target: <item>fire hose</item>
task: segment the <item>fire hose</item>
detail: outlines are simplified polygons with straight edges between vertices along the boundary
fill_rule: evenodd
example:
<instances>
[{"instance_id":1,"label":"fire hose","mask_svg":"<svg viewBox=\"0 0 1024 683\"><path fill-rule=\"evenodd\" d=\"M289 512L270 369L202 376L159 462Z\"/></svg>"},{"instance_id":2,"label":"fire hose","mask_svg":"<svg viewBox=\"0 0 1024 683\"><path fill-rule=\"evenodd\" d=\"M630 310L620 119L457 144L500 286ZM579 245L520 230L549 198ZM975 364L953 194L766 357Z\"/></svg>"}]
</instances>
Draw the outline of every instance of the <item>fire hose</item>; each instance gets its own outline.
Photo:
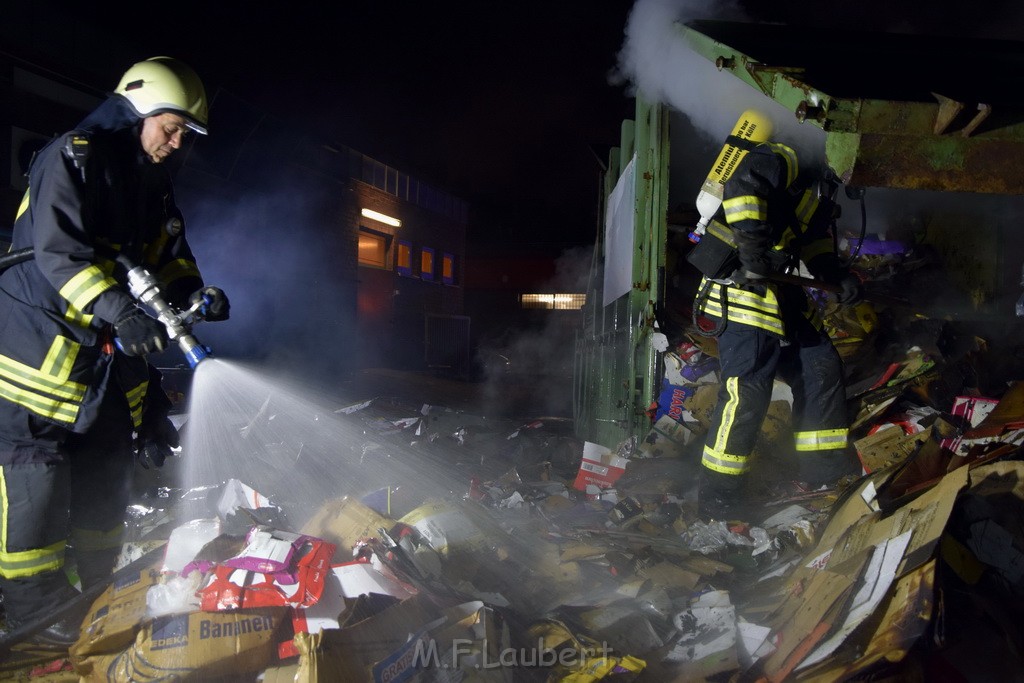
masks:
<instances>
[{"instance_id":1,"label":"fire hose","mask_svg":"<svg viewBox=\"0 0 1024 683\"><path fill-rule=\"evenodd\" d=\"M780 283L797 285L836 293L842 292L842 287L815 279L786 273L772 273L764 277L769 280ZM903 307L909 307L914 304L904 298L882 294L877 292L866 292L862 295L866 300L885 305Z\"/></svg>"}]
</instances>

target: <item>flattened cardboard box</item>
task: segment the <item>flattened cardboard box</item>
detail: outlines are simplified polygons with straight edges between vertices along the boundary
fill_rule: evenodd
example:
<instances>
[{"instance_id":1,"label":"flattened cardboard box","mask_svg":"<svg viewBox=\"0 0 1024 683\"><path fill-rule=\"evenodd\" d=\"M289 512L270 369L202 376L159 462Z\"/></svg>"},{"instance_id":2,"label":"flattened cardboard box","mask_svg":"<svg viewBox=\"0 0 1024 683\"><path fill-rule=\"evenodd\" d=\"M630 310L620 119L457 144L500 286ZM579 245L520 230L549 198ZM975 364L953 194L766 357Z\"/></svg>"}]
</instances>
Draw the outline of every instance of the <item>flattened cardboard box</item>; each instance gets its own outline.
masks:
<instances>
[{"instance_id":1,"label":"flattened cardboard box","mask_svg":"<svg viewBox=\"0 0 1024 683\"><path fill-rule=\"evenodd\" d=\"M855 441L854 445L863 468L868 473L902 463L920 448L921 444L931 438L931 428L915 433L907 434L898 426L890 426L875 432Z\"/></svg>"},{"instance_id":2,"label":"flattened cardboard box","mask_svg":"<svg viewBox=\"0 0 1024 683\"><path fill-rule=\"evenodd\" d=\"M668 415L663 415L655 423L645 438L636 446L639 453L638 457L681 456L686 445L695 438L694 430ZM694 422L694 428L699 426Z\"/></svg>"},{"instance_id":3,"label":"flattened cardboard box","mask_svg":"<svg viewBox=\"0 0 1024 683\"><path fill-rule=\"evenodd\" d=\"M95 655L74 662L82 681L118 683L126 681L207 681L220 676L236 676L251 673L255 674L277 663L278 641L290 639L291 634L285 606L224 612L196 612L158 617L141 628L133 644L121 652Z\"/></svg>"},{"instance_id":4,"label":"flattened cardboard box","mask_svg":"<svg viewBox=\"0 0 1024 683\"><path fill-rule=\"evenodd\" d=\"M361 539L368 537L377 537L379 528L391 529L397 522L382 515L356 499L347 497L329 501L303 526L301 533L319 538L335 545L341 558L351 558L351 548Z\"/></svg>"},{"instance_id":5,"label":"flattened cardboard box","mask_svg":"<svg viewBox=\"0 0 1024 683\"><path fill-rule=\"evenodd\" d=\"M146 598L148 589L159 581L158 568L164 561L160 558L155 560L152 567L116 580L96 599L82 623L80 639L69 649L73 660L93 654L118 652L132 643L146 618L147 607Z\"/></svg>"},{"instance_id":6,"label":"flattened cardboard box","mask_svg":"<svg viewBox=\"0 0 1024 683\"><path fill-rule=\"evenodd\" d=\"M303 683L359 683L376 680L398 681L407 680L416 672L412 659L415 654L414 645L425 637L427 628L439 615L439 610L420 594L405 600L353 625L340 629L324 630L317 634L298 633L295 637L295 645L301 653L298 672L293 680Z\"/></svg>"}]
</instances>

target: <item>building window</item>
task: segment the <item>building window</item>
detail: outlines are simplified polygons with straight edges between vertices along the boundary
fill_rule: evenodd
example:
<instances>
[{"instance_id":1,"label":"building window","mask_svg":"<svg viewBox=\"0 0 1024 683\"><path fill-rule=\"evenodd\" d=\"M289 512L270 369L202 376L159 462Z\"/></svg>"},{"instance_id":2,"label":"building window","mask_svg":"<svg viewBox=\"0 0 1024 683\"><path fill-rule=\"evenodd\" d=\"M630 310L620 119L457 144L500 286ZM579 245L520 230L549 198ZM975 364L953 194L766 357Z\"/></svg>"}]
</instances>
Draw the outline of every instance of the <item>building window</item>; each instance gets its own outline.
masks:
<instances>
[{"instance_id":1,"label":"building window","mask_svg":"<svg viewBox=\"0 0 1024 683\"><path fill-rule=\"evenodd\" d=\"M520 299L522 308L527 309L575 310L582 309L585 302L586 295L582 293L558 293L554 294L521 294Z\"/></svg>"},{"instance_id":2,"label":"building window","mask_svg":"<svg viewBox=\"0 0 1024 683\"><path fill-rule=\"evenodd\" d=\"M399 240L398 244L396 262L396 271L401 275L408 276L412 276L411 263L412 246L409 241Z\"/></svg>"},{"instance_id":3,"label":"building window","mask_svg":"<svg viewBox=\"0 0 1024 683\"><path fill-rule=\"evenodd\" d=\"M444 252L442 262L442 282L447 285L454 285L454 255Z\"/></svg>"},{"instance_id":4,"label":"building window","mask_svg":"<svg viewBox=\"0 0 1024 683\"><path fill-rule=\"evenodd\" d=\"M388 240L386 236L370 231L364 228L360 228L358 235L358 264L382 268L387 267L387 250Z\"/></svg>"},{"instance_id":5,"label":"building window","mask_svg":"<svg viewBox=\"0 0 1024 683\"><path fill-rule=\"evenodd\" d=\"M435 254L434 249L427 247L421 247L421 253L420 274L422 279L430 281L434 280L434 258Z\"/></svg>"}]
</instances>

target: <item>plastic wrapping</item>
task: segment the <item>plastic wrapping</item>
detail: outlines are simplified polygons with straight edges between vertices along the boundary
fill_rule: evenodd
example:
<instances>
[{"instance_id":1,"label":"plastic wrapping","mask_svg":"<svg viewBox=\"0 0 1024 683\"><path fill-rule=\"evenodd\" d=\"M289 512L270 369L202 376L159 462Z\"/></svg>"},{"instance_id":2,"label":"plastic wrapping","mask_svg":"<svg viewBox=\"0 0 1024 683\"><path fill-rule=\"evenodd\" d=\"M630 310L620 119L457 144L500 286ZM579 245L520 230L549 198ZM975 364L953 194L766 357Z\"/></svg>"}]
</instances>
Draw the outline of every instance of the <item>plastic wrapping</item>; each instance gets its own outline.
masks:
<instances>
[{"instance_id":1,"label":"plastic wrapping","mask_svg":"<svg viewBox=\"0 0 1024 683\"><path fill-rule=\"evenodd\" d=\"M200 606L198 591L204 578L203 574L199 572L193 572L187 575L171 577L162 583L151 586L146 594L147 616L153 618L170 614L176 614L190 612L198 610Z\"/></svg>"}]
</instances>

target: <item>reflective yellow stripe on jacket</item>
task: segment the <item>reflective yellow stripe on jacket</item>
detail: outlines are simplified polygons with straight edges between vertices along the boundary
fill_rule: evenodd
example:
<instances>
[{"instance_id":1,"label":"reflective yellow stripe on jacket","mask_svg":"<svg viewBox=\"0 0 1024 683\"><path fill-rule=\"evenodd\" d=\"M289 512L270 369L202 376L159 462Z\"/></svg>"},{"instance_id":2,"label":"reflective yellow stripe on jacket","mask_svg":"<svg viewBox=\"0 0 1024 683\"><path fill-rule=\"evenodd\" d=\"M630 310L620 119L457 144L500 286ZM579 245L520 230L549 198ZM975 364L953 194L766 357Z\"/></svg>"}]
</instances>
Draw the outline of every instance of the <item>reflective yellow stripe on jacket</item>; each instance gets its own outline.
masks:
<instances>
[{"instance_id":1,"label":"reflective yellow stripe on jacket","mask_svg":"<svg viewBox=\"0 0 1024 683\"><path fill-rule=\"evenodd\" d=\"M741 289L735 286L725 286L705 280L701 286L709 285L709 293L702 310L706 315L721 318L723 290L727 305L726 320L763 329L782 336L784 330L779 303L772 285L766 286L766 293L762 295Z\"/></svg>"},{"instance_id":2,"label":"reflective yellow stripe on jacket","mask_svg":"<svg viewBox=\"0 0 1024 683\"><path fill-rule=\"evenodd\" d=\"M126 397L128 401L133 424L136 430L138 430L142 422L143 403L147 391L149 382L146 380L134 388L126 392Z\"/></svg>"},{"instance_id":3,"label":"reflective yellow stripe on jacket","mask_svg":"<svg viewBox=\"0 0 1024 683\"><path fill-rule=\"evenodd\" d=\"M58 335L52 344L40 368L34 368L0 354L0 396L17 404L43 417L71 424L75 422L87 387L80 383L69 381L70 373L80 349L80 344Z\"/></svg>"},{"instance_id":4,"label":"reflective yellow stripe on jacket","mask_svg":"<svg viewBox=\"0 0 1024 683\"><path fill-rule=\"evenodd\" d=\"M791 186L795 181L799 173L799 166L797 156L794 150L788 146L780 143L765 143L777 154L781 155L785 161L787 174L785 186L787 188Z\"/></svg>"},{"instance_id":5,"label":"reflective yellow stripe on jacket","mask_svg":"<svg viewBox=\"0 0 1024 683\"><path fill-rule=\"evenodd\" d=\"M15 220L21 217L30 206L30 193L28 189L26 189L21 202L16 212Z\"/></svg>"},{"instance_id":6,"label":"reflective yellow stripe on jacket","mask_svg":"<svg viewBox=\"0 0 1024 683\"><path fill-rule=\"evenodd\" d=\"M744 195L725 200L722 205L727 223L731 225L743 220L752 220L763 222L767 220L767 202L762 198L752 195Z\"/></svg>"},{"instance_id":7,"label":"reflective yellow stripe on jacket","mask_svg":"<svg viewBox=\"0 0 1024 683\"><path fill-rule=\"evenodd\" d=\"M89 305L103 292L113 287L117 287L114 279L106 275L98 265L90 265L80 271L66 282L59 290L59 294L72 306L80 311L85 309Z\"/></svg>"}]
</instances>

